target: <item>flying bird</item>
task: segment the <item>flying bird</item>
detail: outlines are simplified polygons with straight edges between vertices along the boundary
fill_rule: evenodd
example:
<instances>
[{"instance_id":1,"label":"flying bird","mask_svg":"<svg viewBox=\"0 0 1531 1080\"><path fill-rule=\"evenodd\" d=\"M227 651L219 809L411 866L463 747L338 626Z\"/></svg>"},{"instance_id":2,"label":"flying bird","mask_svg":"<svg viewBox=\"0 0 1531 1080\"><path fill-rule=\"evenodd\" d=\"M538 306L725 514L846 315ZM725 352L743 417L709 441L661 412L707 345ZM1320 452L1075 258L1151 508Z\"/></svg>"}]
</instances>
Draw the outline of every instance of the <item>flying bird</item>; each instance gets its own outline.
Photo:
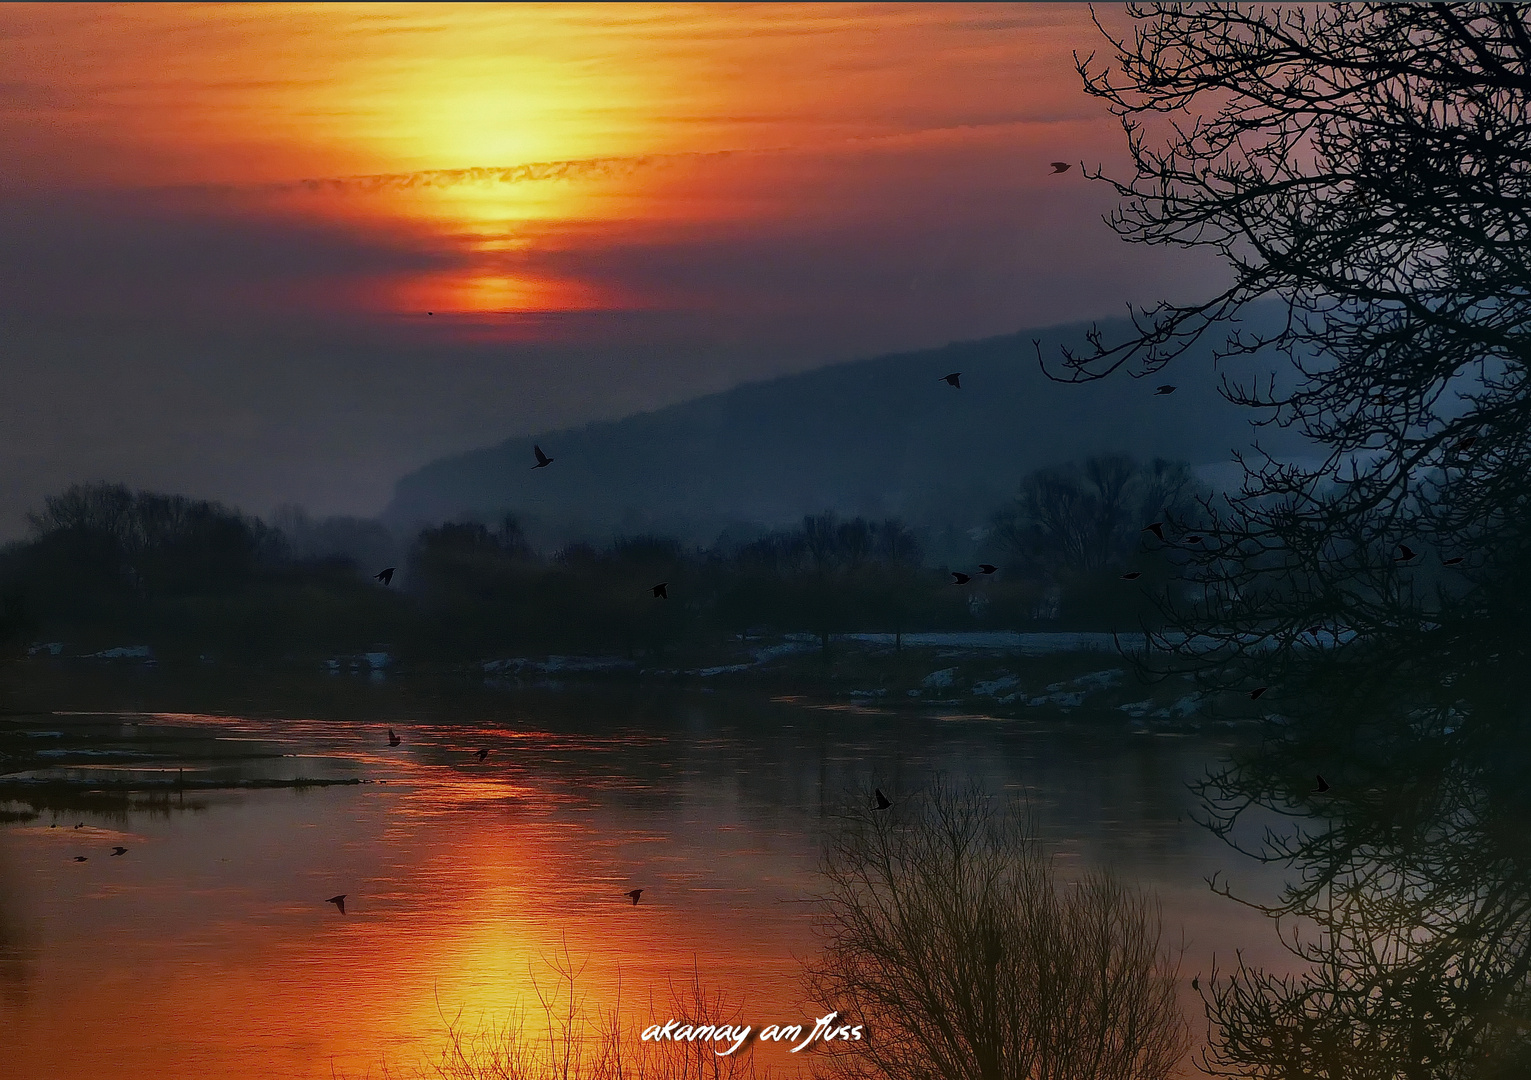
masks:
<instances>
[{"instance_id":1,"label":"flying bird","mask_svg":"<svg viewBox=\"0 0 1531 1080\"><path fill-rule=\"evenodd\" d=\"M1405 544L1398 544L1399 554L1394 561L1405 563L1412 561L1417 556L1416 552Z\"/></svg>"},{"instance_id":2,"label":"flying bird","mask_svg":"<svg viewBox=\"0 0 1531 1080\"><path fill-rule=\"evenodd\" d=\"M1267 692L1270 687L1264 686L1260 686L1249 692L1249 697L1253 700L1257 700Z\"/></svg>"},{"instance_id":3,"label":"flying bird","mask_svg":"<svg viewBox=\"0 0 1531 1080\"><path fill-rule=\"evenodd\" d=\"M1159 522L1154 522L1140 530L1140 532L1147 532L1152 534L1158 539L1164 541L1163 524Z\"/></svg>"},{"instance_id":4,"label":"flying bird","mask_svg":"<svg viewBox=\"0 0 1531 1080\"><path fill-rule=\"evenodd\" d=\"M970 575L954 571L950 574L954 579L954 584L959 585L967 584L970 580Z\"/></svg>"},{"instance_id":5,"label":"flying bird","mask_svg":"<svg viewBox=\"0 0 1531 1080\"><path fill-rule=\"evenodd\" d=\"M534 455L538 463L531 468L536 469L545 467L552 463L553 459L547 456L540 448L540 446L534 444Z\"/></svg>"},{"instance_id":6,"label":"flying bird","mask_svg":"<svg viewBox=\"0 0 1531 1080\"><path fill-rule=\"evenodd\" d=\"M386 587L390 585L396 569L396 567L389 566L373 576L379 581Z\"/></svg>"},{"instance_id":7,"label":"flying bird","mask_svg":"<svg viewBox=\"0 0 1531 1080\"><path fill-rule=\"evenodd\" d=\"M400 737L390 728L388 732L388 745L391 747L396 747L400 745L401 741Z\"/></svg>"},{"instance_id":8,"label":"flying bird","mask_svg":"<svg viewBox=\"0 0 1531 1080\"><path fill-rule=\"evenodd\" d=\"M1323 793L1328 791L1330 786L1321 775L1316 775L1317 785L1315 789L1317 793Z\"/></svg>"},{"instance_id":9,"label":"flying bird","mask_svg":"<svg viewBox=\"0 0 1531 1080\"><path fill-rule=\"evenodd\" d=\"M652 593L654 598L663 599L667 599L667 582L662 582L652 586Z\"/></svg>"},{"instance_id":10,"label":"flying bird","mask_svg":"<svg viewBox=\"0 0 1531 1080\"><path fill-rule=\"evenodd\" d=\"M324 902L328 903L335 904L339 911L342 915L346 914L345 907L345 901L347 894L340 894L333 897L329 898Z\"/></svg>"},{"instance_id":11,"label":"flying bird","mask_svg":"<svg viewBox=\"0 0 1531 1080\"><path fill-rule=\"evenodd\" d=\"M875 809L880 810L885 810L891 807L892 804L881 791L880 789L874 789L875 801Z\"/></svg>"},{"instance_id":12,"label":"flying bird","mask_svg":"<svg viewBox=\"0 0 1531 1080\"><path fill-rule=\"evenodd\" d=\"M1453 566L1461 564L1464 560L1464 557L1460 556L1456 556L1451 558L1444 560L1442 564L1444 566Z\"/></svg>"},{"instance_id":13,"label":"flying bird","mask_svg":"<svg viewBox=\"0 0 1531 1080\"><path fill-rule=\"evenodd\" d=\"M960 372L955 372L942 377L941 381L945 382L949 385L954 388L960 389Z\"/></svg>"},{"instance_id":14,"label":"flying bird","mask_svg":"<svg viewBox=\"0 0 1531 1080\"><path fill-rule=\"evenodd\" d=\"M1121 578L1128 581L1135 580L1141 576L1141 572L1137 571L1132 571L1121 575Z\"/></svg>"},{"instance_id":15,"label":"flying bird","mask_svg":"<svg viewBox=\"0 0 1531 1080\"><path fill-rule=\"evenodd\" d=\"M481 762L485 761L489 755L489 750L481 748L476 754L477 758Z\"/></svg>"},{"instance_id":16,"label":"flying bird","mask_svg":"<svg viewBox=\"0 0 1531 1080\"><path fill-rule=\"evenodd\" d=\"M638 904L641 895L644 890L640 887L623 894L630 897L634 906Z\"/></svg>"},{"instance_id":17,"label":"flying bird","mask_svg":"<svg viewBox=\"0 0 1531 1080\"><path fill-rule=\"evenodd\" d=\"M991 564L979 564L979 570L984 575L991 575L997 572L997 567Z\"/></svg>"},{"instance_id":18,"label":"flying bird","mask_svg":"<svg viewBox=\"0 0 1531 1080\"><path fill-rule=\"evenodd\" d=\"M114 846L112 852L112 856L120 856L126 853L127 849L122 846Z\"/></svg>"},{"instance_id":19,"label":"flying bird","mask_svg":"<svg viewBox=\"0 0 1531 1080\"><path fill-rule=\"evenodd\" d=\"M1054 174L1060 174L1065 172L1071 167L1071 163L1058 161L1050 163Z\"/></svg>"},{"instance_id":20,"label":"flying bird","mask_svg":"<svg viewBox=\"0 0 1531 1080\"><path fill-rule=\"evenodd\" d=\"M80 862L88 861L87 857L81 856L75 856L73 861Z\"/></svg>"},{"instance_id":21,"label":"flying bird","mask_svg":"<svg viewBox=\"0 0 1531 1080\"><path fill-rule=\"evenodd\" d=\"M1165 384L1159 386L1156 390L1154 396L1165 396L1174 393L1178 387L1172 384Z\"/></svg>"},{"instance_id":22,"label":"flying bird","mask_svg":"<svg viewBox=\"0 0 1531 1080\"><path fill-rule=\"evenodd\" d=\"M1194 992L1199 992L1199 979L1197 976L1193 976L1191 983L1191 987Z\"/></svg>"}]
</instances>

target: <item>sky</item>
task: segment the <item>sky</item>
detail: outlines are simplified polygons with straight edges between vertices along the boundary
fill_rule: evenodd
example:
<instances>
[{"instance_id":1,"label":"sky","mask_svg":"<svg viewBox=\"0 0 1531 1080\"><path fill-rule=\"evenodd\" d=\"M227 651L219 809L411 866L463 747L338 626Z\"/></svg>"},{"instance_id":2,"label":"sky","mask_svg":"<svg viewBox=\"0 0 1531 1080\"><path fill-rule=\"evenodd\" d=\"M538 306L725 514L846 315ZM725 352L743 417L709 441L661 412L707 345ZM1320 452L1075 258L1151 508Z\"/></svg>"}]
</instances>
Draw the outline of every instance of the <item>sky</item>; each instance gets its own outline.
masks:
<instances>
[{"instance_id":1,"label":"sky","mask_svg":"<svg viewBox=\"0 0 1531 1080\"><path fill-rule=\"evenodd\" d=\"M1126 303L1201 295L1219 274L1204 258L1123 244L1101 220L1118 198L1080 166L1126 175L1125 139L1116 120L1082 92L1073 59L1105 45L1085 5L17 5L0 9L0 539L25 533L25 512L70 483L104 480L222 500L257 515L294 502L317 514L376 514L399 476L431 460L519 435L620 416L827 363L1123 313ZM1120 10L1100 7L1108 26L1126 25Z\"/></svg>"}]
</instances>

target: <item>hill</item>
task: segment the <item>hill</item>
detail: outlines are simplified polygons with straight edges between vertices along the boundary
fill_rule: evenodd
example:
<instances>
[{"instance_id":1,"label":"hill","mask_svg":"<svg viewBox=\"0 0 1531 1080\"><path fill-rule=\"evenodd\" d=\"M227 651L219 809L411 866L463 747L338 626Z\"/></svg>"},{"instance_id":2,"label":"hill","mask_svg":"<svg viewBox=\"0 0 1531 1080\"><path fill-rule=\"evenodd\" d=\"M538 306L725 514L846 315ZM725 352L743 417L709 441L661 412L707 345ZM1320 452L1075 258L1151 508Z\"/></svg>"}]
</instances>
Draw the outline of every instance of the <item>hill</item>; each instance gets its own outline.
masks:
<instances>
[{"instance_id":1,"label":"hill","mask_svg":"<svg viewBox=\"0 0 1531 1080\"><path fill-rule=\"evenodd\" d=\"M726 527L744 536L752 525L775 527L798 521L806 513L832 510L843 515L898 516L913 524L961 530L983 523L1029 470L1108 451L1185 460L1195 465L1218 465L1255 441L1249 413L1220 398L1208 344L1198 348L1161 376L1146 381L1122 375L1090 384L1057 384L1040 371L1031 339L1042 338L1044 355L1055 357L1057 343L1080 340L1083 328L1075 326L949 345L941 348L848 362L734 389L624 419L506 440L496 446L438 460L401 479L382 519L396 529L460 518L490 520L513 511L541 546L657 530L708 544ZM1303 452L1299 435L1267 427L1258 432L1262 446L1287 454ZM534 442L555 459L549 468L532 470ZM949 388L940 377L960 370L962 389ZM1154 396L1155 384L1177 383L1173 395Z\"/></svg>"}]
</instances>

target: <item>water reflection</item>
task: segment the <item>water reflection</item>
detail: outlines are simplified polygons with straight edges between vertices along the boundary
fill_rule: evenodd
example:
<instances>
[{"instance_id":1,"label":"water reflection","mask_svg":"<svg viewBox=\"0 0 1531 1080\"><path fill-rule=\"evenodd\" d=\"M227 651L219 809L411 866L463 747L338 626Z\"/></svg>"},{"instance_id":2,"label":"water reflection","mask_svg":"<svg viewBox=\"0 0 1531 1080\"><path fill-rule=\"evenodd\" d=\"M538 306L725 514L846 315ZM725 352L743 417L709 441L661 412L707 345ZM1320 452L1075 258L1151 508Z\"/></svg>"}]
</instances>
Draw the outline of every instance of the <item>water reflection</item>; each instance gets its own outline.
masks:
<instances>
[{"instance_id":1,"label":"water reflection","mask_svg":"<svg viewBox=\"0 0 1531 1080\"><path fill-rule=\"evenodd\" d=\"M1517 685L1525 677L1498 664L1470 665L1446 678L1439 664L1419 663L1393 687L1370 686L1363 695L1321 671L1291 717L1274 726L1257 753L1240 753L1204 787L1215 828L1258 858L1291 869L1284 892L1259 907L1280 927L1299 972L1265 970L1247 959L1205 988L1216 1038L1205 1062L1213 1076L1503 1078L1531 1076L1531 787L1531 739ZM1252 836L1244 817L1261 812L1283 824Z\"/></svg>"},{"instance_id":2,"label":"water reflection","mask_svg":"<svg viewBox=\"0 0 1531 1080\"><path fill-rule=\"evenodd\" d=\"M194 714L30 718L34 728L112 723L120 741L183 753L184 760L68 762L92 777L182 777L371 780L324 788L195 790L193 814L174 813L184 791L151 806L45 803L37 819L0 828L7 955L24 956L28 982L4 1001L8 1061L24 1076L325 1077L335 1068L357 1075L428 1052L457 1007L499 1015L530 994L528 968L562 947L590 960L583 987L603 1004L616 1001L645 1023L672 975L695 969L705 984L743 995L756 1023L820 1015L800 995L798 958L814 947L809 925L825 812L847 790L871 781L893 793L924 785L935 770L976 779L993 790L1027 787L1065 866L1108 864L1161 890L1173 934L1183 922L1190 935L1189 973L1237 945L1274 964L1281 958L1261 948L1259 920L1208 893L1201 878L1231 864L1214 839L1185 819L1192 802L1185 786L1234 741L1126 735L1117 716L1048 724L826 710L705 695L518 695L436 702L379 697L369 718L284 705L285 718ZM192 754L199 736L216 740L211 754ZM346 892L346 916L322 901ZM385 745L389 725L405 739L396 751ZM1252 889L1267 883L1234 866ZM643 887L637 907L623 894Z\"/></svg>"}]
</instances>

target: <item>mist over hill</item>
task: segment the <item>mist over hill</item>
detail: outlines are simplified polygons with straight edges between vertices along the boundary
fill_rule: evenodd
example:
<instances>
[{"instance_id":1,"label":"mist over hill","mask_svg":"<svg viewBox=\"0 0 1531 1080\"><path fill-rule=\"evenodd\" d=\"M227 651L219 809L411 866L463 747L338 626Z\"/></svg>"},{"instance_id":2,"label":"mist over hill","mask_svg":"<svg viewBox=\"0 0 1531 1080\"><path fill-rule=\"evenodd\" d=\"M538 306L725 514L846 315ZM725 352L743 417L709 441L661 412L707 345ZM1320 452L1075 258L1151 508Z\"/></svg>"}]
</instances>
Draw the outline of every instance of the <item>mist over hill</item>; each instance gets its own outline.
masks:
<instances>
[{"instance_id":1,"label":"mist over hill","mask_svg":"<svg viewBox=\"0 0 1531 1080\"><path fill-rule=\"evenodd\" d=\"M1119 376L1088 384L1059 384L1041 372L1032 340L1041 339L1043 355L1053 362L1060 342L1081 343L1084 327L1074 325L849 362L730 390L619 420L507 439L495 446L438 460L399 480L382 520L398 530L446 520L493 520L508 512L518 515L532 540L545 548L575 540L609 541L613 535L661 531L695 543L712 543L725 528L746 539L753 526L780 527L817 512L900 518L917 527L963 530L981 525L1030 470L1107 452L1184 460L1201 467L1222 464L1254 443L1284 454L1302 454L1304 441L1290 430L1251 427L1252 411L1231 406L1216 391L1221 374L1246 379L1274 365L1245 358L1213 370L1214 337L1150 380ZM534 442L555 460L548 468L532 470ZM961 390L940 381L949 372L962 372ZM1119 339L1126 326L1102 324L1109 340ZM1175 394L1154 396L1160 383L1177 384Z\"/></svg>"}]
</instances>

